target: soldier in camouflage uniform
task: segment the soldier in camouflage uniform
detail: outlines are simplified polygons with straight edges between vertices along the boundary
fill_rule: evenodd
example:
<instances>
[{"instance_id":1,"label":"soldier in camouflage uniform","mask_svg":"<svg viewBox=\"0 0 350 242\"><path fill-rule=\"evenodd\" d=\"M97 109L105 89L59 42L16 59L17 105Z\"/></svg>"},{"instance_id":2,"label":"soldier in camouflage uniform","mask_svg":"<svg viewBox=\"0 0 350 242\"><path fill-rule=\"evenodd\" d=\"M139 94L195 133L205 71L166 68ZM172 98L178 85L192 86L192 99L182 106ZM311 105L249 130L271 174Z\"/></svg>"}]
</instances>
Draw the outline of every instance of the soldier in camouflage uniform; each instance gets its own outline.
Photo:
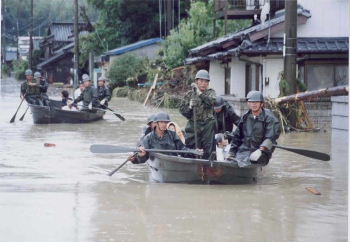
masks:
<instances>
[{"instance_id":1,"label":"soldier in camouflage uniform","mask_svg":"<svg viewBox=\"0 0 350 242\"><path fill-rule=\"evenodd\" d=\"M245 166L253 163L257 163L265 165L268 163L274 150L273 144L275 144L280 134L280 124L278 120L270 110L263 107L264 101L263 95L258 91L252 91L247 94L248 105L250 110L242 116L233 135L228 160L237 161L239 166Z\"/></svg>"},{"instance_id":2,"label":"soldier in camouflage uniform","mask_svg":"<svg viewBox=\"0 0 350 242\"><path fill-rule=\"evenodd\" d=\"M41 99L41 92L40 87L39 85L33 77L32 71L29 69L25 71L26 81L21 84L20 90L21 94L21 98L25 98L25 99L29 104L40 105L42 104Z\"/></svg>"},{"instance_id":3,"label":"soldier in camouflage uniform","mask_svg":"<svg viewBox=\"0 0 350 242\"><path fill-rule=\"evenodd\" d=\"M215 128L216 122L213 113L213 108L215 103L216 97L215 90L208 88L210 79L209 78L209 73L205 70L201 70L197 72L195 79L195 83L192 83L192 90L187 93L184 98L180 106L180 111L182 115L186 117L189 120L185 129L186 136L186 140L185 142L187 147L203 149L204 153L202 158L208 158L214 148L214 142ZM195 140L195 126L194 122L196 118L196 128L198 147L196 147ZM194 120L194 110L195 109L196 116Z\"/></svg>"},{"instance_id":4,"label":"soldier in camouflage uniform","mask_svg":"<svg viewBox=\"0 0 350 242\"><path fill-rule=\"evenodd\" d=\"M83 106L81 110L82 111L86 111L90 112L93 110L89 109L89 105L92 104L92 108L97 107L98 107L97 94L97 92L95 88L91 86L91 82L89 77L87 74L83 74L82 78L84 82L84 89L80 95L80 96L75 99L73 103L68 105L69 108L76 105L78 102L83 101Z\"/></svg>"}]
</instances>

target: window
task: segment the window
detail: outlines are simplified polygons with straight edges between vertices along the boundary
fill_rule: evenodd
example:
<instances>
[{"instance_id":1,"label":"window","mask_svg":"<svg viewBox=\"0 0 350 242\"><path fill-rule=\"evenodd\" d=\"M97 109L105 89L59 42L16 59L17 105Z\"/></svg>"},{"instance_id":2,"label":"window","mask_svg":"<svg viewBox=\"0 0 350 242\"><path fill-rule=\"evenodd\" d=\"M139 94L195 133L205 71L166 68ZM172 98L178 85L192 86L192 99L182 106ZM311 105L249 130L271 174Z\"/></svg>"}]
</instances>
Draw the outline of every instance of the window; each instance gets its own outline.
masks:
<instances>
[{"instance_id":1,"label":"window","mask_svg":"<svg viewBox=\"0 0 350 242\"><path fill-rule=\"evenodd\" d=\"M249 91L254 90L260 90L261 92L260 83L260 70L261 66L257 64L246 64L246 95Z\"/></svg>"},{"instance_id":2,"label":"window","mask_svg":"<svg viewBox=\"0 0 350 242\"><path fill-rule=\"evenodd\" d=\"M319 63L321 64L315 63L316 64L307 64L305 68L305 72L304 76L307 84L308 90L316 90L324 88L327 88L335 86L346 85L348 84L348 64L328 63Z\"/></svg>"}]
</instances>

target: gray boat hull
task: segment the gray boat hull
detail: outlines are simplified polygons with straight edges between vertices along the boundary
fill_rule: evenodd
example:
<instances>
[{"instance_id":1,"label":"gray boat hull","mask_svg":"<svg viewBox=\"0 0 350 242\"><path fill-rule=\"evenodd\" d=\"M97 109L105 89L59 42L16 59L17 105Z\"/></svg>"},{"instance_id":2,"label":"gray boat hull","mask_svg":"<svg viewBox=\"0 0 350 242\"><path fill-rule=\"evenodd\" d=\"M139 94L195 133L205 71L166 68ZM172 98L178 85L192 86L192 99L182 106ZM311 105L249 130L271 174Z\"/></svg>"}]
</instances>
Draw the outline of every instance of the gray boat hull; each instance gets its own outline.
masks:
<instances>
[{"instance_id":1,"label":"gray boat hull","mask_svg":"<svg viewBox=\"0 0 350 242\"><path fill-rule=\"evenodd\" d=\"M262 165L252 165L242 168L238 167L238 165L234 163L226 162L212 161L200 159L186 158L176 156L172 156L156 153L151 155L150 159L147 162L150 168L150 178L154 181L164 183L185 183L196 184L200 183L205 184L242 184L255 183L262 173Z\"/></svg>"}]
</instances>

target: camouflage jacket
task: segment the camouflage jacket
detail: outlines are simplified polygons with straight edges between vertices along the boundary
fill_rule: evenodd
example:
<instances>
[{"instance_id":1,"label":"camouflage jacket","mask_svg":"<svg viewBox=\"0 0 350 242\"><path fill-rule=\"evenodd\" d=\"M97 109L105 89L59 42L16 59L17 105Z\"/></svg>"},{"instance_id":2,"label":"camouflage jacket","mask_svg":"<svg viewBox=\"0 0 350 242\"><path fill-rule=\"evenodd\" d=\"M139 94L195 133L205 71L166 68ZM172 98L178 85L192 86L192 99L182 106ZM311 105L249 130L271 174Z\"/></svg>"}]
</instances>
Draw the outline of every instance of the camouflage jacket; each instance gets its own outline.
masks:
<instances>
[{"instance_id":1,"label":"camouflage jacket","mask_svg":"<svg viewBox=\"0 0 350 242\"><path fill-rule=\"evenodd\" d=\"M36 95L40 95L41 93L40 86L38 85L29 85L27 81L26 81L22 83L21 86L20 91L21 89L21 94L22 96L26 95L27 96Z\"/></svg>"},{"instance_id":2,"label":"camouflage jacket","mask_svg":"<svg viewBox=\"0 0 350 242\"><path fill-rule=\"evenodd\" d=\"M213 89L209 88L210 89L205 90L202 94L198 95L192 90L187 93L184 98L180 106L180 113L188 119L193 121L193 109L189 107L190 101L192 98L197 100L196 113L196 117L197 121L201 121L214 120L213 108L215 103L216 95L215 91Z\"/></svg>"}]
</instances>

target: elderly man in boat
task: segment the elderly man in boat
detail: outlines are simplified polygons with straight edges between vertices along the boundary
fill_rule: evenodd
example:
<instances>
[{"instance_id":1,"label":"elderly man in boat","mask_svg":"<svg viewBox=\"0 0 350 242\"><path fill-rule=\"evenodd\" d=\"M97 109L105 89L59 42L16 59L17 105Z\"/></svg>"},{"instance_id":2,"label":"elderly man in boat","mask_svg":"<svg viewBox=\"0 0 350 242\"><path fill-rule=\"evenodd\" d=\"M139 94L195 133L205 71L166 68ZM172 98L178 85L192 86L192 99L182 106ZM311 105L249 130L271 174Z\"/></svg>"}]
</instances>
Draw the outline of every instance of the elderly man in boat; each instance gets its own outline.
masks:
<instances>
[{"instance_id":1,"label":"elderly man in boat","mask_svg":"<svg viewBox=\"0 0 350 242\"><path fill-rule=\"evenodd\" d=\"M236 161L240 167L246 166L252 163L267 165L274 150L273 144L274 145L280 134L280 123L273 113L268 109L264 108L264 99L262 93L258 91L250 91L247 95L247 99L249 111L244 114L237 125L237 127L232 136L231 146L228 159L232 161Z\"/></svg>"},{"instance_id":2,"label":"elderly man in boat","mask_svg":"<svg viewBox=\"0 0 350 242\"><path fill-rule=\"evenodd\" d=\"M180 139L175 132L167 129L167 125L170 121L169 114L162 112L156 114L154 121L156 124L154 129L149 133L141 139L141 146L139 147L140 151L137 155L130 158L131 162L136 164L138 163L142 163L146 162L149 157L149 153L144 150L147 149L155 149L178 150L189 150L183 143Z\"/></svg>"},{"instance_id":3,"label":"elderly man in boat","mask_svg":"<svg viewBox=\"0 0 350 242\"><path fill-rule=\"evenodd\" d=\"M70 109L78 103L82 101L83 103L83 105L81 111L85 111L89 112L93 111L89 108L90 103L92 106L92 108L98 106L98 97L96 89L92 86L91 87L91 82L90 78L87 74L83 74L82 78L84 83L84 89L80 95L70 104L68 106Z\"/></svg>"}]
</instances>

